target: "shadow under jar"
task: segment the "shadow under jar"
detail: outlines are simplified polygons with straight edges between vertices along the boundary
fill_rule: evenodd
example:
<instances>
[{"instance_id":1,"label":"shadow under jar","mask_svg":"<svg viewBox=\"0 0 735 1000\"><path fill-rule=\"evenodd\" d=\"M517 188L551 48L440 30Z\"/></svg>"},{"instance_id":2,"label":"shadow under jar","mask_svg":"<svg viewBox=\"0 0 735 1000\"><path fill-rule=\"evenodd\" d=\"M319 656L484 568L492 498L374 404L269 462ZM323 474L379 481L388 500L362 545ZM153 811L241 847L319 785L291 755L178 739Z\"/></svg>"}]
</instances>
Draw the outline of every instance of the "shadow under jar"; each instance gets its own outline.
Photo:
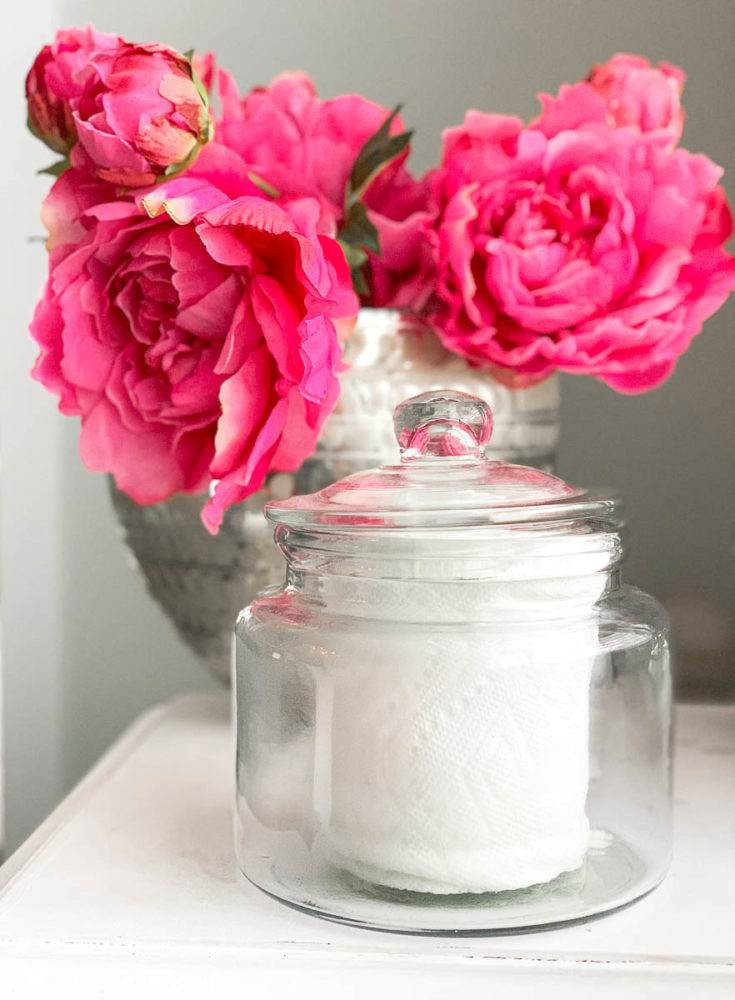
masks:
<instances>
[{"instance_id":1,"label":"shadow under jar","mask_svg":"<svg viewBox=\"0 0 735 1000\"><path fill-rule=\"evenodd\" d=\"M298 496L265 508L288 566L285 586L267 592L242 612L236 626L237 772L237 851L242 872L256 885L284 902L321 916L362 926L415 933L493 933L579 920L627 904L656 886L667 870L671 851L670 768L671 681L665 612L651 597L620 583L621 523L615 499L578 490L539 470L486 459L492 419L485 403L458 392L430 392L401 403L394 416L401 463L353 475L311 496Z\"/></svg>"}]
</instances>

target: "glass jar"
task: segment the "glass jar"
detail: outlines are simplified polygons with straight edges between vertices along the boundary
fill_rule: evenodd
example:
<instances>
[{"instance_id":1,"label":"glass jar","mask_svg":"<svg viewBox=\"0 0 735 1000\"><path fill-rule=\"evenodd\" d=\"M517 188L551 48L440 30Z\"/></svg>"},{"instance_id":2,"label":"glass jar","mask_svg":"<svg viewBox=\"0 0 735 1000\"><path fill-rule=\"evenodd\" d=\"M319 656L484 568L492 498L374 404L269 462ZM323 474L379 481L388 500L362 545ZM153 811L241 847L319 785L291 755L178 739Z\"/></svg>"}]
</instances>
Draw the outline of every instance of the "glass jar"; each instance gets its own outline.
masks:
<instances>
[{"instance_id":1,"label":"glass jar","mask_svg":"<svg viewBox=\"0 0 735 1000\"><path fill-rule=\"evenodd\" d=\"M622 525L616 499L573 488L543 471L487 459L491 419L486 403L458 392L430 392L407 401L396 409L395 428L402 452L400 464L352 475L316 494L272 503L265 508L288 566L285 586L268 591L240 614L236 629L237 773L237 853L242 871L253 883L288 904L322 916L363 926L421 933L491 933L577 920L627 904L652 889L667 871L671 847L670 766L671 677L665 612L651 597L621 583Z\"/></svg>"}]
</instances>

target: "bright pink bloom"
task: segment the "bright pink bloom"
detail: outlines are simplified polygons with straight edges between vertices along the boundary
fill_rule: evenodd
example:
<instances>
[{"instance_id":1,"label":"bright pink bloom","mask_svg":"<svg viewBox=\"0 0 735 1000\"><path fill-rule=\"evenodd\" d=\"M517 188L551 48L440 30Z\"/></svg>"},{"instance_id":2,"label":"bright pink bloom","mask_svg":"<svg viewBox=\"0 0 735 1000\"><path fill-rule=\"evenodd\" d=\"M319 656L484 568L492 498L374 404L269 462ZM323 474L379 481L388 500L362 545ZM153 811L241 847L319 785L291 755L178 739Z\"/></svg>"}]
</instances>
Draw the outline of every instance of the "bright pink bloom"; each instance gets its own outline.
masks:
<instances>
[{"instance_id":1,"label":"bright pink bloom","mask_svg":"<svg viewBox=\"0 0 735 1000\"><path fill-rule=\"evenodd\" d=\"M239 120L241 113L242 98L233 76L226 70L217 64L216 53L208 52L200 55L195 53L192 60L194 70L209 96L210 104L210 114L216 125L216 138L221 138L218 134L220 123L224 123L230 120Z\"/></svg>"},{"instance_id":2,"label":"bright pink bloom","mask_svg":"<svg viewBox=\"0 0 735 1000\"><path fill-rule=\"evenodd\" d=\"M681 137L684 115L680 100L686 77L682 68L662 61L655 69L645 57L628 54L617 54L606 63L593 67L588 79L590 84L606 101L608 113L618 126L633 126L643 132L662 130L668 133L675 144Z\"/></svg>"},{"instance_id":3,"label":"bright pink bloom","mask_svg":"<svg viewBox=\"0 0 735 1000\"><path fill-rule=\"evenodd\" d=\"M421 180L415 180L404 168L394 174L380 173L369 188L364 199L369 217L379 232L380 255L369 253L369 278L370 294L365 300L365 305L420 311L425 305L433 290L435 277L430 235L436 223L437 209L433 194L434 171L430 171Z\"/></svg>"},{"instance_id":4,"label":"bright pink bloom","mask_svg":"<svg viewBox=\"0 0 735 1000\"><path fill-rule=\"evenodd\" d=\"M517 118L468 112L463 126L445 132L442 166L435 187L442 210L435 239L438 274L433 320L446 346L478 364L503 366L528 385L557 370L595 375L620 391L635 392L653 388L667 377L705 319L721 305L735 284L735 267L722 246L732 232L732 219L719 181L721 170L704 156L669 148L667 136L598 123L546 133L538 128L524 128Z\"/></svg>"},{"instance_id":5,"label":"bright pink bloom","mask_svg":"<svg viewBox=\"0 0 735 1000\"><path fill-rule=\"evenodd\" d=\"M677 66L662 62L655 68L643 57L627 54L617 54L606 63L593 67L586 81L571 85L562 86L557 97L539 94L544 111L532 125L551 137L561 131L599 124L621 127L630 127L642 133L655 133L667 137L672 148L681 138L685 114L681 106L681 94L686 78L684 71Z\"/></svg>"},{"instance_id":6,"label":"bright pink bloom","mask_svg":"<svg viewBox=\"0 0 735 1000\"><path fill-rule=\"evenodd\" d=\"M314 448L321 425L337 399L340 352L334 321L355 313L357 306L342 253L335 241L316 234L319 205L305 198L284 208L264 198L249 182L239 159L221 147L209 146L186 176L157 187L144 201L151 218L131 199L95 200L106 187L72 169L60 176L46 202L45 217L51 228L50 276L30 329L42 348L33 375L60 398L61 412L82 416L81 455L89 469L112 472L119 487L142 505L164 500L176 492L199 492L215 481L215 490L202 515L210 530L217 530L225 508L259 488L269 470L295 470Z\"/></svg>"},{"instance_id":7,"label":"bright pink bloom","mask_svg":"<svg viewBox=\"0 0 735 1000\"><path fill-rule=\"evenodd\" d=\"M72 104L74 120L79 141L99 177L114 184L129 187L145 186L182 170L192 163L199 151L210 139L212 126L206 102L195 85L189 61L174 50L162 45L136 45L124 42L112 50L97 52L91 56L80 95ZM73 160L75 166L86 167L84 161L77 158Z\"/></svg>"},{"instance_id":8,"label":"bright pink bloom","mask_svg":"<svg viewBox=\"0 0 735 1000\"><path fill-rule=\"evenodd\" d=\"M364 143L380 128L390 111L358 95L346 95L327 101L320 100L308 75L290 72L275 78L267 88L256 88L241 100L230 76L219 71L220 115L215 139L239 153L252 172L286 198L309 196L317 199L321 207L319 231L335 237L344 218L345 188L356 159ZM416 181L404 165L408 150L384 169L368 188L364 198L370 218L378 231L383 259L371 255L372 283L371 306L422 306L431 288L431 257L426 237L434 217L428 180ZM392 135L404 131L405 125L398 116L391 126Z\"/></svg>"},{"instance_id":9,"label":"bright pink bloom","mask_svg":"<svg viewBox=\"0 0 735 1000\"><path fill-rule=\"evenodd\" d=\"M119 36L103 34L88 27L84 29L72 28L59 30L52 44L43 47L36 58L26 80L25 86L28 110L28 124L33 133L58 153L66 156L76 140L76 128L73 117L72 101L78 98L81 88L79 77L87 70L92 53L113 49L121 43Z\"/></svg>"}]
</instances>

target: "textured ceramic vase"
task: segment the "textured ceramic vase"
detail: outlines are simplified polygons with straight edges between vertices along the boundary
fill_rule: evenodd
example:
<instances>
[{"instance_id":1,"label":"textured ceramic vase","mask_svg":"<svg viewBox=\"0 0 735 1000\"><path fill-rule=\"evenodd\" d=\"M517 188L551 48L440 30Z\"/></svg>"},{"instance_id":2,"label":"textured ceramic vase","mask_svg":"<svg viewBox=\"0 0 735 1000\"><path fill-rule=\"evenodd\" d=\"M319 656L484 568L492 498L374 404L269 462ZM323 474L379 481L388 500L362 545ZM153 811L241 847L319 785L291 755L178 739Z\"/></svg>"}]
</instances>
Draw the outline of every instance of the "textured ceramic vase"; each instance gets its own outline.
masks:
<instances>
[{"instance_id":1,"label":"textured ceramic vase","mask_svg":"<svg viewBox=\"0 0 735 1000\"><path fill-rule=\"evenodd\" d=\"M408 397L434 389L449 388L479 396L491 405L495 426L488 456L552 471L555 463L559 431L559 389L555 376L525 391L508 389L487 372L469 366L463 359L446 351L430 331L407 323L393 310L363 309L344 352L349 368L342 377L342 393L334 412L325 424L316 451L296 473L271 474L263 488L242 503L228 510L218 536L209 536L200 520L203 496L176 496L165 502L143 508L111 485L112 501L126 545L145 580L149 591L170 619L184 642L200 657L204 666L225 683L229 681L231 635L237 612L265 588L281 582L284 564L262 512L264 502L298 493L311 493L353 472L390 462L397 454L391 415L396 405Z\"/></svg>"}]
</instances>

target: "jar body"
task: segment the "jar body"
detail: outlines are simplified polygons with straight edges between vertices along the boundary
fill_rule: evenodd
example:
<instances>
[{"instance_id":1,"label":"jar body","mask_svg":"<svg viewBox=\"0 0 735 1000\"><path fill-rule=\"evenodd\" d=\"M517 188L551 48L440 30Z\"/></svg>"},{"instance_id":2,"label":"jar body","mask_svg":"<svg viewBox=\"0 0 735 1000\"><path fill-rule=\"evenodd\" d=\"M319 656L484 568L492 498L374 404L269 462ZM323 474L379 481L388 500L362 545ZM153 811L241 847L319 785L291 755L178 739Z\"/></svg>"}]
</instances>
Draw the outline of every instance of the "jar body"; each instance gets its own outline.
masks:
<instances>
[{"instance_id":1,"label":"jar body","mask_svg":"<svg viewBox=\"0 0 735 1000\"><path fill-rule=\"evenodd\" d=\"M662 879L670 858L670 668L665 614L652 598L595 573L565 579L563 592L551 592L542 580L500 584L495 581L372 580L292 573L288 586L259 599L239 617L236 633L238 744L237 777L237 850L243 874L275 897L319 914L362 925L417 932L452 931L485 933L573 920L616 907L645 893Z\"/></svg>"}]
</instances>

